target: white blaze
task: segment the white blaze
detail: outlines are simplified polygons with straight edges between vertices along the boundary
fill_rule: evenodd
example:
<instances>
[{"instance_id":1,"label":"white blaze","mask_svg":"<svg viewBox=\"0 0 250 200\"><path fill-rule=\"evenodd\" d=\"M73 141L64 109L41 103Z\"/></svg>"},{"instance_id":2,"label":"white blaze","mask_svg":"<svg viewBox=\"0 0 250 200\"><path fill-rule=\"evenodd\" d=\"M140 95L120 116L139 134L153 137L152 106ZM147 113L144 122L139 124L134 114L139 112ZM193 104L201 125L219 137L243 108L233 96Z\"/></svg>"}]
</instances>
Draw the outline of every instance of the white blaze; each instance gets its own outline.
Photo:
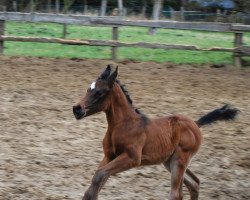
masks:
<instances>
[{"instance_id":1,"label":"white blaze","mask_svg":"<svg viewBox=\"0 0 250 200\"><path fill-rule=\"evenodd\" d=\"M93 82L90 87L91 90L95 89L96 83L97 82Z\"/></svg>"}]
</instances>

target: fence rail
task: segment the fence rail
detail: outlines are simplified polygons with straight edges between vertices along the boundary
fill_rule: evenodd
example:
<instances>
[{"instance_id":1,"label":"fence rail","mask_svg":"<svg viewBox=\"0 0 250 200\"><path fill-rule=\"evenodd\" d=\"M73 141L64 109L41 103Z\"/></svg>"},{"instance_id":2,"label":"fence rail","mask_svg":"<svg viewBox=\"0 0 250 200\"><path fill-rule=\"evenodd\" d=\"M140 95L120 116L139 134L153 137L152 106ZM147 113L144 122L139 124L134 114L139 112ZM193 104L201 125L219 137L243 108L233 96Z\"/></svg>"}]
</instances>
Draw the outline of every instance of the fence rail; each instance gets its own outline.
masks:
<instances>
[{"instance_id":1,"label":"fence rail","mask_svg":"<svg viewBox=\"0 0 250 200\"><path fill-rule=\"evenodd\" d=\"M130 43L116 41L110 40L111 41L95 40L79 40L65 39L57 38L35 37L28 37L4 36L0 36L0 40L3 41L7 41L26 42L30 42L51 43L56 43L72 45L82 45L97 46L101 46L122 47L139 47L144 48L159 49L163 49L167 50L172 49L184 50L203 51L213 51L234 52L242 52L246 51L247 48L237 47L239 48L222 48L218 47L206 48L200 48L196 46L188 45L179 45L151 43L144 42Z\"/></svg>"},{"instance_id":2,"label":"fence rail","mask_svg":"<svg viewBox=\"0 0 250 200\"><path fill-rule=\"evenodd\" d=\"M225 23L203 22L188 22L168 21L138 20L134 21L128 20L123 20L119 17L95 17L79 15L70 15L58 14L36 13L22 13L4 12L0 12L0 20L9 21L16 21L39 22L45 22L65 24L88 25L96 26L96 25L119 26L130 26L149 27L160 28L171 29L175 29L202 30L207 31L228 32L235 31L233 26L229 23ZM250 32L250 25L248 28Z\"/></svg>"},{"instance_id":3,"label":"fence rail","mask_svg":"<svg viewBox=\"0 0 250 200\"><path fill-rule=\"evenodd\" d=\"M236 66L241 66L241 56L250 56L250 48L242 45L243 32L250 31L250 25L233 24L225 23L197 22L187 22L165 21L156 21L140 20L136 21L126 20L116 17L94 17L78 15L49 14L39 13L24 13L0 12L0 52L3 51L3 45L4 41L29 42L56 43L75 45L105 46L112 46L112 59L116 59L117 51L117 47L139 47L157 49L176 49L200 51L217 51L232 52L234 56L234 61ZM170 29L193 30L211 31L220 32L230 32L235 33L234 48L223 48L215 47L207 49L194 46L185 45L163 44L141 42L135 43L118 42L118 26L131 26L144 27L159 28ZM5 21L16 21L39 22L45 22L65 24L75 24L89 26L109 26L113 27L112 32L112 40L108 41L96 40L74 40L55 38L46 38L26 37L4 36L4 27Z\"/></svg>"}]
</instances>

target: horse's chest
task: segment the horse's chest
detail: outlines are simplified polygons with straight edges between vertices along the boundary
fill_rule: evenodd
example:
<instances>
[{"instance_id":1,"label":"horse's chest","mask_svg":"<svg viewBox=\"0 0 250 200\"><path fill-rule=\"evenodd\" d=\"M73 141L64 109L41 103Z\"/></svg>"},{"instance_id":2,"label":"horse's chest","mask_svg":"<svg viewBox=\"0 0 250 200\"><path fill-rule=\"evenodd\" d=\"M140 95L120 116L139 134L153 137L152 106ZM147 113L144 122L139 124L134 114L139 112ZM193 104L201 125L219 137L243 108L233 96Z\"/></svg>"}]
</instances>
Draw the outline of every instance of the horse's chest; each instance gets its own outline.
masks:
<instances>
[{"instance_id":1,"label":"horse's chest","mask_svg":"<svg viewBox=\"0 0 250 200\"><path fill-rule=\"evenodd\" d=\"M124 139L125 141L125 139L119 136L113 135L115 136L111 137L111 142L112 146L111 147L113 154L117 156L121 154L125 149Z\"/></svg>"},{"instance_id":2,"label":"horse's chest","mask_svg":"<svg viewBox=\"0 0 250 200\"><path fill-rule=\"evenodd\" d=\"M140 126L140 123L124 123L120 125L112 129L113 130L109 132L110 134L109 141L110 139L109 145L110 143L110 150L111 148L113 154L117 156L121 154L126 151L130 151L131 146L138 146L138 143L141 143L143 136L143 130L144 130L142 126ZM133 124L133 126L130 125Z\"/></svg>"},{"instance_id":3,"label":"horse's chest","mask_svg":"<svg viewBox=\"0 0 250 200\"><path fill-rule=\"evenodd\" d=\"M112 152L117 156L124 152L124 151L128 150L129 146L131 145L133 140L132 136L128 133L121 134L121 132L115 131L117 132L113 132L111 138L110 137L111 141L111 144Z\"/></svg>"}]
</instances>

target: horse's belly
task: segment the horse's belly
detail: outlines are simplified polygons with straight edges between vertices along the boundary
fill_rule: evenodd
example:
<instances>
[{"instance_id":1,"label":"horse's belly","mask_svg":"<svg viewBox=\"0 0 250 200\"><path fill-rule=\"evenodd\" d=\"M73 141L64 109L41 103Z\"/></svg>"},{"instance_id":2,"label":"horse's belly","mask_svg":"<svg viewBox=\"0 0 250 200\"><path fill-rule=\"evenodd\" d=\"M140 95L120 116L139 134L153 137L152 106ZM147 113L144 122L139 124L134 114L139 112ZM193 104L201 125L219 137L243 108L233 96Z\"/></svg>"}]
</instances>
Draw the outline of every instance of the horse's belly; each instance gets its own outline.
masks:
<instances>
[{"instance_id":1,"label":"horse's belly","mask_svg":"<svg viewBox=\"0 0 250 200\"><path fill-rule=\"evenodd\" d=\"M142 151L142 164L155 164L163 162L169 158L171 156L175 149L178 142L174 134L168 118L164 118L157 120L153 121L147 126L146 133L146 139L145 144Z\"/></svg>"},{"instance_id":2,"label":"horse's belly","mask_svg":"<svg viewBox=\"0 0 250 200\"><path fill-rule=\"evenodd\" d=\"M141 161L142 165L148 165L161 163L168 159L172 154L174 151L175 147L170 144L168 145L160 144L158 145L149 145L144 148L142 152L142 156Z\"/></svg>"}]
</instances>

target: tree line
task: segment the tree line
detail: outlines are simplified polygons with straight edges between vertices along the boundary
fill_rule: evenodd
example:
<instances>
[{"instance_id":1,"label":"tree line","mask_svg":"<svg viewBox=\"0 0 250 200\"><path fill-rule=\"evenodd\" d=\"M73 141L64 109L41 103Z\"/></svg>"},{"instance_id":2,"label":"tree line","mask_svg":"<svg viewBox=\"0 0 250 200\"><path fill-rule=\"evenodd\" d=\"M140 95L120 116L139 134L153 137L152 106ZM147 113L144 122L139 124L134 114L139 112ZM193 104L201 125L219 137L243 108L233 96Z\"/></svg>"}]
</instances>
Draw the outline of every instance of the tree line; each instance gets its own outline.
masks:
<instances>
[{"instance_id":1,"label":"tree line","mask_svg":"<svg viewBox=\"0 0 250 200\"><path fill-rule=\"evenodd\" d=\"M99 15L103 16L107 14L107 8L116 8L117 15L124 15L124 8L128 9L137 14L140 13L144 14L147 13L152 13L152 18L155 19L159 16L160 9L168 7L174 10L179 10L183 9L188 10L201 10L205 11L210 8L205 8L200 6L202 2L220 2L223 0L0 0L0 9L8 11L28 11L45 10L48 12L61 12L65 13L69 10L73 8L82 8L82 12L86 12L89 7L94 7L99 8ZM239 12L250 12L250 0L233 0L235 6L234 11ZM214 11L217 10L213 6Z\"/></svg>"}]
</instances>

